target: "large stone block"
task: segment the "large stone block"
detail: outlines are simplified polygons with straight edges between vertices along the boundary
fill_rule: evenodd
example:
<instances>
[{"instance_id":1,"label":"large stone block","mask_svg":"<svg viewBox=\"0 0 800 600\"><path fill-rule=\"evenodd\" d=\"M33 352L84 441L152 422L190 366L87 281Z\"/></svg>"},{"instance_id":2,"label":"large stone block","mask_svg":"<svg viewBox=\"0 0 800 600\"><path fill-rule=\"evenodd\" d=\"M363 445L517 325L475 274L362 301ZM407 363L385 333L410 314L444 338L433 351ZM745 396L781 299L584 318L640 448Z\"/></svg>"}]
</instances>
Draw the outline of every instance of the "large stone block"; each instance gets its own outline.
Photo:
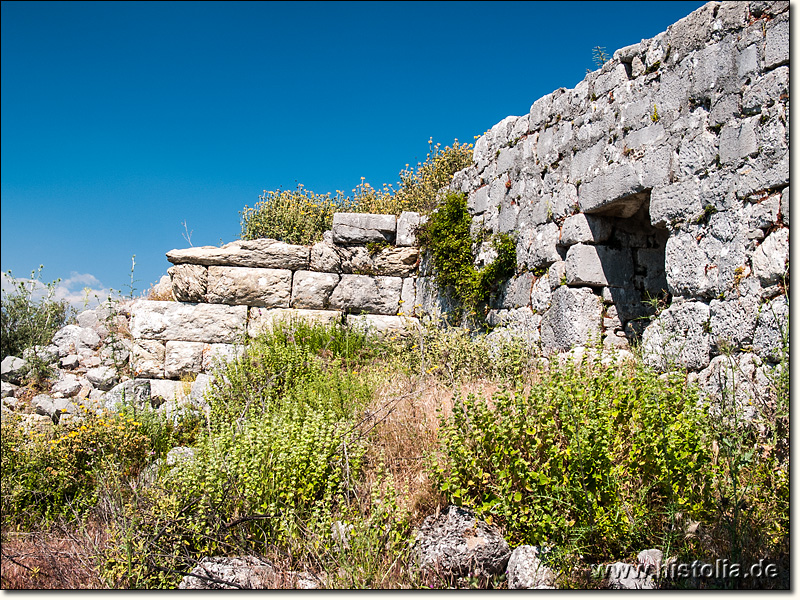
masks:
<instances>
[{"instance_id":1,"label":"large stone block","mask_svg":"<svg viewBox=\"0 0 800 600\"><path fill-rule=\"evenodd\" d=\"M610 237L612 228L610 223L606 218L579 213L578 214L570 216L565 219L560 232L560 244L566 246L580 243L591 244L601 243L605 241Z\"/></svg>"},{"instance_id":2,"label":"large stone block","mask_svg":"<svg viewBox=\"0 0 800 600\"><path fill-rule=\"evenodd\" d=\"M518 269L523 267L532 270L546 267L562 259L557 248L559 240L559 227L553 222L536 227L521 231L518 239L516 251Z\"/></svg>"},{"instance_id":3,"label":"large stone block","mask_svg":"<svg viewBox=\"0 0 800 600\"><path fill-rule=\"evenodd\" d=\"M244 351L244 346L233 344L204 344L202 352L202 372L208 372L225 363L229 362L241 356Z\"/></svg>"},{"instance_id":4,"label":"large stone block","mask_svg":"<svg viewBox=\"0 0 800 600\"><path fill-rule=\"evenodd\" d=\"M427 217L422 217L419 213L403 211L397 220L396 242L397 246L414 246L417 244L416 235L417 228L427 220Z\"/></svg>"},{"instance_id":5,"label":"large stone block","mask_svg":"<svg viewBox=\"0 0 800 600\"><path fill-rule=\"evenodd\" d=\"M137 377L154 378L164 378L165 343L163 341L139 339L135 341L132 350L131 357L133 370Z\"/></svg>"},{"instance_id":6,"label":"large stone block","mask_svg":"<svg viewBox=\"0 0 800 600\"><path fill-rule=\"evenodd\" d=\"M780 282L787 271L787 263L789 259L789 230L784 228L771 233L757 249L753 254L752 259L753 272L765 287Z\"/></svg>"},{"instance_id":7,"label":"large stone block","mask_svg":"<svg viewBox=\"0 0 800 600\"><path fill-rule=\"evenodd\" d=\"M665 371L677 366L682 366L690 370L700 370L708 366L710 359L710 310L707 304L700 302L685 302L669 307L645 328L642 341L642 349L645 363L654 368Z\"/></svg>"},{"instance_id":8,"label":"large stone block","mask_svg":"<svg viewBox=\"0 0 800 600\"><path fill-rule=\"evenodd\" d=\"M627 248L617 249L604 246L596 246L580 244L569 247L566 258L566 279L568 285L582 285L624 287L630 283L633 278L634 272L631 251Z\"/></svg>"},{"instance_id":9,"label":"large stone block","mask_svg":"<svg viewBox=\"0 0 800 600\"><path fill-rule=\"evenodd\" d=\"M179 341L194 341L210 343L233 343L245 330L247 315L247 307L200 303L194 304L160 301L137 300L133 305L131 311L131 332L135 340L148 339Z\"/></svg>"},{"instance_id":10,"label":"large stone block","mask_svg":"<svg viewBox=\"0 0 800 600\"><path fill-rule=\"evenodd\" d=\"M531 289L536 278L533 273L529 272L511 278L506 284L503 296L502 308L512 309L530 305L531 301Z\"/></svg>"},{"instance_id":11,"label":"large stone block","mask_svg":"<svg viewBox=\"0 0 800 600\"><path fill-rule=\"evenodd\" d=\"M722 350L725 346L735 350L751 345L756 324L757 317L758 297L749 295L729 300L712 300L710 304L710 319L711 341L715 348Z\"/></svg>"},{"instance_id":12,"label":"large stone block","mask_svg":"<svg viewBox=\"0 0 800 600\"><path fill-rule=\"evenodd\" d=\"M167 272L171 281L172 292L176 300L182 302L204 302L207 290L208 276L208 268L202 265L184 263L186 264L179 264L169 268Z\"/></svg>"},{"instance_id":13,"label":"large stone block","mask_svg":"<svg viewBox=\"0 0 800 600\"><path fill-rule=\"evenodd\" d=\"M322 273L307 271L296 271L293 278L291 303L293 308L324 310L328 308L330 297L340 279L339 274L329 273Z\"/></svg>"},{"instance_id":14,"label":"large stone block","mask_svg":"<svg viewBox=\"0 0 800 600\"><path fill-rule=\"evenodd\" d=\"M429 315L437 317L445 316L450 314L455 310L456 306L455 300L437 286L434 277L429 276L417 277L416 288L416 292L415 315Z\"/></svg>"},{"instance_id":15,"label":"large stone block","mask_svg":"<svg viewBox=\"0 0 800 600\"><path fill-rule=\"evenodd\" d=\"M420 253L418 248L414 247L397 247L395 248L386 248L382 250L373 257L373 272L378 275L395 276L405 277L410 275L418 265Z\"/></svg>"},{"instance_id":16,"label":"large stone block","mask_svg":"<svg viewBox=\"0 0 800 600\"><path fill-rule=\"evenodd\" d=\"M268 269L240 267L209 266L207 301L214 304L225 304L258 306L270 308L288 307L292 291L292 272L284 269Z\"/></svg>"},{"instance_id":17,"label":"large stone block","mask_svg":"<svg viewBox=\"0 0 800 600\"><path fill-rule=\"evenodd\" d=\"M342 269L341 259L334 246L330 243L326 241L322 241L312 245L310 256L310 270L320 272L340 273Z\"/></svg>"},{"instance_id":18,"label":"large stone block","mask_svg":"<svg viewBox=\"0 0 800 600\"><path fill-rule=\"evenodd\" d=\"M545 352L566 351L575 346L585 346L597 342L600 338L602 327L602 300L588 288L571 288L562 285L553 294L550 308L542 315L541 330L542 347Z\"/></svg>"},{"instance_id":19,"label":"large stone block","mask_svg":"<svg viewBox=\"0 0 800 600\"><path fill-rule=\"evenodd\" d=\"M334 310L288 309L269 309L257 307L252 307L250 313L247 328L247 332L250 337L256 337L261 334L270 332L278 324L290 325L297 322L302 322L312 325L319 324L323 325L342 324L342 312Z\"/></svg>"},{"instance_id":20,"label":"large stone block","mask_svg":"<svg viewBox=\"0 0 800 600\"><path fill-rule=\"evenodd\" d=\"M409 277L403 279L401 294L399 316L415 316L416 312L416 277Z\"/></svg>"},{"instance_id":21,"label":"large stone block","mask_svg":"<svg viewBox=\"0 0 800 600\"><path fill-rule=\"evenodd\" d=\"M789 336L789 305L786 296L780 296L760 306L758 313L758 317L753 339L753 348L762 359L778 362L783 358L782 353L785 346L788 360Z\"/></svg>"},{"instance_id":22,"label":"large stone block","mask_svg":"<svg viewBox=\"0 0 800 600\"><path fill-rule=\"evenodd\" d=\"M165 377L168 379L176 379L186 375L195 374L202 372L202 358L204 346L203 342L191 342L169 341L166 344L166 349L164 365L165 367Z\"/></svg>"},{"instance_id":23,"label":"large stone block","mask_svg":"<svg viewBox=\"0 0 800 600\"><path fill-rule=\"evenodd\" d=\"M167 259L174 264L190 263L208 266L212 265L286 269L295 270L308 268L310 250L308 246L293 245L271 239L263 239L234 241L221 247L207 246L176 250L172 250L167 253Z\"/></svg>"},{"instance_id":24,"label":"large stone block","mask_svg":"<svg viewBox=\"0 0 800 600\"><path fill-rule=\"evenodd\" d=\"M690 179L669 185L656 187L652 190L649 209L651 224L656 227L665 227L669 224L681 221L693 221L703 214L703 207L701 185L697 179Z\"/></svg>"},{"instance_id":25,"label":"large stone block","mask_svg":"<svg viewBox=\"0 0 800 600\"><path fill-rule=\"evenodd\" d=\"M387 315L395 315L399 311L402 287L402 278L394 277L355 275L344 274L331 296L330 303L331 308L357 313L362 312Z\"/></svg>"},{"instance_id":26,"label":"large stone block","mask_svg":"<svg viewBox=\"0 0 800 600\"><path fill-rule=\"evenodd\" d=\"M629 217L636 213L643 203L644 199L639 193L644 190L640 175L635 167L629 163L616 166L613 170L600 175L588 182L583 183L578 191L579 204L582 212L603 214L625 218Z\"/></svg>"},{"instance_id":27,"label":"large stone block","mask_svg":"<svg viewBox=\"0 0 800 600\"><path fill-rule=\"evenodd\" d=\"M332 230L333 234L333 243L338 244L365 244L371 242L385 242L394 243L396 232L396 217L392 215L361 213L334 213Z\"/></svg>"},{"instance_id":28,"label":"large stone block","mask_svg":"<svg viewBox=\"0 0 800 600\"><path fill-rule=\"evenodd\" d=\"M787 19L779 21L767 30L766 35L766 41L764 53L764 69L769 70L781 65L789 62L790 33L789 20Z\"/></svg>"}]
</instances>

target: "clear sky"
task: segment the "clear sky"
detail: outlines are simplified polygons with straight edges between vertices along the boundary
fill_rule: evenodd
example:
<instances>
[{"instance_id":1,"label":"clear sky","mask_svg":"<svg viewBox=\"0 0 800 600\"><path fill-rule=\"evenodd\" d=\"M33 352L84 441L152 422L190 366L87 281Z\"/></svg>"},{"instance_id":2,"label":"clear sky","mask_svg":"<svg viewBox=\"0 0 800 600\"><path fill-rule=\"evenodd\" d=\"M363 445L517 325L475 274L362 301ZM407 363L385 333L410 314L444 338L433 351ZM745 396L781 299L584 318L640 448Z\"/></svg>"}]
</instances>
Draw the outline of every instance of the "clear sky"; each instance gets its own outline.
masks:
<instances>
[{"instance_id":1,"label":"clear sky","mask_svg":"<svg viewBox=\"0 0 800 600\"><path fill-rule=\"evenodd\" d=\"M429 138L442 143L469 142L506 116L525 114L536 99L560 87L573 88L594 66L592 48L603 45L608 52L653 36L702 5L698 2L416 2L402 3L114 2L2 2L1 45L2 270L19 277L44 264L43 280L64 279L64 293L80 294L82 288L129 290L132 254L136 256L135 286L140 293L167 272L166 251L186 246L184 221L195 246L234 241L240 235L240 211L266 189L305 187L317 192L353 189L363 177L374 186L397 182L400 169L425 158Z\"/></svg>"}]
</instances>

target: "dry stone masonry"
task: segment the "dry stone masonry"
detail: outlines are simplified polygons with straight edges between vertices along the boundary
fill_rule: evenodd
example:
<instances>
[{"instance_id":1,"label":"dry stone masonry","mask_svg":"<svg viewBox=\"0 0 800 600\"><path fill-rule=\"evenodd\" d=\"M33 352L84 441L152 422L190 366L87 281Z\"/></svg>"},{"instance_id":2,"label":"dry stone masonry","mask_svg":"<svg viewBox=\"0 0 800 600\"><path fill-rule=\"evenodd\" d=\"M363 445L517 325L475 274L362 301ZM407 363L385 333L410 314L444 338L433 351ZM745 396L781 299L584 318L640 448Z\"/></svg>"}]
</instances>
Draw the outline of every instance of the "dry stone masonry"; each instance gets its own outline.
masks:
<instances>
[{"instance_id":1,"label":"dry stone masonry","mask_svg":"<svg viewBox=\"0 0 800 600\"><path fill-rule=\"evenodd\" d=\"M613 58L570 90L562 88L534 102L528 114L504 119L476 140L473 165L456 174L449 188L466 194L474 234L511 233L517 240L517 270L486 317L499 334L524 336L533 350L544 354L591 346L624 351L641 342L646 362L663 370L675 364L687 367L709 392L716 391L728 348L753 389L762 391L765 369L779 360L788 325L789 194L789 2L710 2L653 38L616 51ZM238 336L256 333L287 317L355 324L383 332L401 330L422 315L452 312L447 296L435 287L431 264L415 245L414 232L422 219L414 212L399 216L338 213L323 241L308 247L264 239L168 252L174 302L138 301L132 310L134 368L143 376L173 378L208 369L217 357L232 357ZM476 249L478 267L495 259L489 241Z\"/></svg>"},{"instance_id":2,"label":"dry stone masonry","mask_svg":"<svg viewBox=\"0 0 800 600\"><path fill-rule=\"evenodd\" d=\"M175 265L168 270L175 302L139 300L131 308L131 332L135 341L132 353L133 369L139 378L178 379L187 375L211 370L217 359L229 359L237 353L237 344L243 335L254 336L282 320L301 319L314 322L343 323L382 334L403 330L415 323L416 277L420 256L414 232L421 219L417 213L403 212L399 217L384 215L335 213L332 231L326 233L322 241L312 246L294 245L267 239L233 242L220 247L203 247L174 250L167 253L167 259Z\"/></svg>"},{"instance_id":3,"label":"dry stone masonry","mask_svg":"<svg viewBox=\"0 0 800 600\"><path fill-rule=\"evenodd\" d=\"M732 348L755 379L761 375L763 363L778 360L782 341L788 333L789 182L789 2L710 2L653 38L616 51L611 60L571 89L560 89L535 101L527 115L506 118L476 140L473 165L456 174L450 188L467 194L474 232L506 232L517 236L517 271L489 315L490 323L528 334L547 354L600 343L607 348L627 349L633 340L642 341L647 362L662 369L676 363L698 373L701 384L716 385L708 374L719 368L726 348Z\"/></svg>"}]
</instances>

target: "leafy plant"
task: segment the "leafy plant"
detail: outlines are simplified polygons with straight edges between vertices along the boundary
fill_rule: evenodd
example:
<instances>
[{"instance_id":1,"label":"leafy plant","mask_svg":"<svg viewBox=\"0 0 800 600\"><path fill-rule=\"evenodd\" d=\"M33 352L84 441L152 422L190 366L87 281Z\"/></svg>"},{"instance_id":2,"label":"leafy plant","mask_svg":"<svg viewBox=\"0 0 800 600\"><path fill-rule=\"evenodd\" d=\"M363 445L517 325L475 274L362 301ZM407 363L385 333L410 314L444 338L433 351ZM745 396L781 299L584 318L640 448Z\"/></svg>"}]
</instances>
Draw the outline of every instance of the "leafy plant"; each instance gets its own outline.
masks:
<instances>
[{"instance_id":1,"label":"leafy plant","mask_svg":"<svg viewBox=\"0 0 800 600\"><path fill-rule=\"evenodd\" d=\"M73 317L74 311L65 300L55 300L56 288L60 280L45 284L41 282L42 265L37 271L32 272L29 280L14 279L10 270L4 274L13 285L11 291L3 290L0 314L0 345L2 349L2 359L9 355L21 357L25 349L48 345L54 334Z\"/></svg>"},{"instance_id":2,"label":"leafy plant","mask_svg":"<svg viewBox=\"0 0 800 600\"><path fill-rule=\"evenodd\" d=\"M498 257L491 263L479 270L474 265L473 246L479 242L470 232L471 217L467 209L465 195L449 191L442 200L438 208L418 231L418 240L430 254L435 267L434 276L440 289L451 291L463 310L469 315L475 315L480 306L489 300L490 295L501 281L511 276L516 268L516 242L507 234L497 234L491 240Z\"/></svg>"}]
</instances>

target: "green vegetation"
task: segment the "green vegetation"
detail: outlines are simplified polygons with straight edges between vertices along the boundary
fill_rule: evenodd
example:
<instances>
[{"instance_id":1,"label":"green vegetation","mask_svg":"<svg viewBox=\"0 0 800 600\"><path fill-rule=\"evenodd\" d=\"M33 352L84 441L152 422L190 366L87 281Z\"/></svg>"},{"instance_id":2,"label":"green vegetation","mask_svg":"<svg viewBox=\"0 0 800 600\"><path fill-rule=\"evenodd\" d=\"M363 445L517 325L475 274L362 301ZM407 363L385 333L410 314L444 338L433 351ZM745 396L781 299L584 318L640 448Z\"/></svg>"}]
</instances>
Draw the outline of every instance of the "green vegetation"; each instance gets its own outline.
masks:
<instances>
[{"instance_id":1,"label":"green vegetation","mask_svg":"<svg viewBox=\"0 0 800 600\"><path fill-rule=\"evenodd\" d=\"M499 283L513 275L516 268L516 244L513 238L507 234L498 234L492 237L492 245L498 256L493 262L478 270L474 265L473 247L481 242L470 234L471 217L467 209L465 195L448 191L437 210L432 213L429 220L419 230L417 238L432 258L435 268L434 275L441 290L450 290L464 311L469 315L476 315L478 310L487 302Z\"/></svg>"},{"instance_id":2,"label":"green vegetation","mask_svg":"<svg viewBox=\"0 0 800 600\"><path fill-rule=\"evenodd\" d=\"M430 148L425 161L412 168L407 165L400 173L400 181L396 191L393 186L384 184L379 190L363 180L352 191L352 197L341 191L331 194L317 194L306 189L301 185L294 191L264 191L254 207L245 206L241 213L242 239L272 238L290 243L307 244L320 240L323 233L331 228L333 212L353 212L395 214L406 211L430 212L436 205L436 193L449 183L454 173L469 166L472 161L472 144L459 144L456 139L452 146L442 147L429 140Z\"/></svg>"},{"instance_id":3,"label":"green vegetation","mask_svg":"<svg viewBox=\"0 0 800 600\"><path fill-rule=\"evenodd\" d=\"M48 283L41 282L42 265L37 272L32 272L29 280L14 280L10 271L4 274L14 283L11 291L3 290L0 314L0 343L2 358L10 355L21 357L25 349L46 345L50 343L54 334L70 320L74 312L65 300L55 300L55 289L59 281Z\"/></svg>"}]
</instances>

